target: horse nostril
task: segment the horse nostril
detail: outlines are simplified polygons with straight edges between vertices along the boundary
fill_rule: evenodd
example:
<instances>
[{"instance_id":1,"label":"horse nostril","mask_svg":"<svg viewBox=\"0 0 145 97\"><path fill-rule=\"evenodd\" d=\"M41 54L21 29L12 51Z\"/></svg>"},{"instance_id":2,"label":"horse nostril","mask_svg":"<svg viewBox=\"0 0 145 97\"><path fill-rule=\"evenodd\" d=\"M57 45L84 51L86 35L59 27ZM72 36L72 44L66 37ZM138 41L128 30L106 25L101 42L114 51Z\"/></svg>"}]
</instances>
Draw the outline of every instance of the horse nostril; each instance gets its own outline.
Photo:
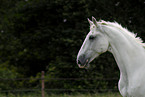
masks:
<instances>
[{"instance_id":1,"label":"horse nostril","mask_svg":"<svg viewBox=\"0 0 145 97\"><path fill-rule=\"evenodd\" d=\"M79 59L77 64L79 65L82 65L81 61Z\"/></svg>"}]
</instances>

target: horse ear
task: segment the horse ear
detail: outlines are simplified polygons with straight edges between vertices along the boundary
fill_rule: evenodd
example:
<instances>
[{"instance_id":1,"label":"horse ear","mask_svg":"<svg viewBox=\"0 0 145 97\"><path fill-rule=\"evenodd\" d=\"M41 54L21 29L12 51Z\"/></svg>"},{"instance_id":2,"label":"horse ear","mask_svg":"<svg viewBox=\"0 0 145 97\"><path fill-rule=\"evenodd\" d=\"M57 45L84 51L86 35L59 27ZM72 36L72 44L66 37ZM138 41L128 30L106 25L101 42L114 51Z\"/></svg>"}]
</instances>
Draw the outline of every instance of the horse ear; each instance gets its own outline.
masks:
<instances>
[{"instance_id":1,"label":"horse ear","mask_svg":"<svg viewBox=\"0 0 145 97\"><path fill-rule=\"evenodd\" d=\"M93 23L88 17L88 21L90 25L90 26L94 24Z\"/></svg>"},{"instance_id":2,"label":"horse ear","mask_svg":"<svg viewBox=\"0 0 145 97\"><path fill-rule=\"evenodd\" d=\"M97 22L95 18L92 16L92 20L93 22L97 27Z\"/></svg>"}]
</instances>

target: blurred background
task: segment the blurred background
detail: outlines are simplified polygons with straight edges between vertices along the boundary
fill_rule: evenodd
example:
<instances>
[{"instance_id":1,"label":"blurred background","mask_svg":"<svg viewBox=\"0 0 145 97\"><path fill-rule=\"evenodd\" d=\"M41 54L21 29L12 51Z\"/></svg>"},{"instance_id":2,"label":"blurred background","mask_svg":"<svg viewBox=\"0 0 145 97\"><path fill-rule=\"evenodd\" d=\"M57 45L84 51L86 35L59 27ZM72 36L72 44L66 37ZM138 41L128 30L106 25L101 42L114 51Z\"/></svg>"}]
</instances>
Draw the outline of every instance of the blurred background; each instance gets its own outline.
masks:
<instances>
[{"instance_id":1,"label":"blurred background","mask_svg":"<svg viewBox=\"0 0 145 97\"><path fill-rule=\"evenodd\" d=\"M118 92L119 70L113 57L111 53L107 52L96 59L91 63L89 69L81 69L77 67L76 61L76 57L85 37L89 31L89 24L87 18L92 18L93 15L97 20L97 21L102 20L114 22L115 21L127 28L132 32L137 33L137 37L138 36L145 40L145 0L80 0L1 0L0 7L0 92L6 93L9 92L14 92L14 93L31 91L35 89L41 90L41 71L45 71L45 87L46 93L52 92L56 93L67 92L92 92L90 93L99 92ZM19 90L21 91L14 91Z\"/></svg>"}]
</instances>

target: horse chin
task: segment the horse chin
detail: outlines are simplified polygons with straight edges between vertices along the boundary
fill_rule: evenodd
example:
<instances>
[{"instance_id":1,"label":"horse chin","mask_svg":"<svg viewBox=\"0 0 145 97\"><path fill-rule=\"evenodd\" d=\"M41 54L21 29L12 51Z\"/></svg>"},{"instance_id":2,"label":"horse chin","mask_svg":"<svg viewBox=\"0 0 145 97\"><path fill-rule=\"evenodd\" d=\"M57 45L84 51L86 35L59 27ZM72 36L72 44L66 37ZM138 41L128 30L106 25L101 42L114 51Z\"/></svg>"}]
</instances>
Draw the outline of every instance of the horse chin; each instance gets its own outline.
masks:
<instances>
[{"instance_id":1,"label":"horse chin","mask_svg":"<svg viewBox=\"0 0 145 97\"><path fill-rule=\"evenodd\" d=\"M85 67L85 69L89 69L90 65L91 64L87 64Z\"/></svg>"},{"instance_id":2,"label":"horse chin","mask_svg":"<svg viewBox=\"0 0 145 97\"><path fill-rule=\"evenodd\" d=\"M95 55L95 56L90 59L86 61L86 63L83 68L88 69L89 69L90 65L90 61L91 62L100 55L98 54Z\"/></svg>"}]
</instances>

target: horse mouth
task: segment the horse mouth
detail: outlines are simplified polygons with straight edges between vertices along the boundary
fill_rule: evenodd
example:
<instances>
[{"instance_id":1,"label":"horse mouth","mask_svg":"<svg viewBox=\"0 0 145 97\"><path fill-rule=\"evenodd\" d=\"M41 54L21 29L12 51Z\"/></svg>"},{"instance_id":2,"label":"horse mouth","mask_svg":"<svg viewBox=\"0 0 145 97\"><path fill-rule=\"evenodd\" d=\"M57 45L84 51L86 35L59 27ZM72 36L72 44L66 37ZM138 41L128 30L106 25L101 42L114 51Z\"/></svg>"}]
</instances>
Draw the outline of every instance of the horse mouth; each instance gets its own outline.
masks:
<instances>
[{"instance_id":1,"label":"horse mouth","mask_svg":"<svg viewBox=\"0 0 145 97\"><path fill-rule=\"evenodd\" d=\"M78 63L79 68L86 68L86 70L89 66L89 60L87 59L84 65L82 65Z\"/></svg>"}]
</instances>

